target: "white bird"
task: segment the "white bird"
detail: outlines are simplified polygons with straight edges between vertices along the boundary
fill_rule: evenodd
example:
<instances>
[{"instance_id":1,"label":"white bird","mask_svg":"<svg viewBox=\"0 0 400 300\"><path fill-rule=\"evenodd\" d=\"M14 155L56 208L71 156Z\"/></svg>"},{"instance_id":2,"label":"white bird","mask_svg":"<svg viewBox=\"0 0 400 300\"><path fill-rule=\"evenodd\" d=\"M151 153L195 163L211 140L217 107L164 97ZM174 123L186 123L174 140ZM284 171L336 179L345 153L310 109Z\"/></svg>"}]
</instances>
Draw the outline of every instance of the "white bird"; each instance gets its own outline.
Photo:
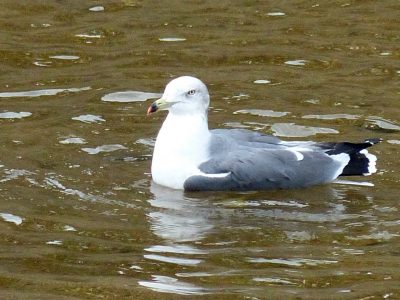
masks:
<instances>
[{"instance_id":1,"label":"white bird","mask_svg":"<svg viewBox=\"0 0 400 300\"><path fill-rule=\"evenodd\" d=\"M298 188L331 182L339 176L352 175L369 175L376 172L376 156L368 153L367 148L379 142L381 139L368 139L361 143L337 142L318 143L309 141L289 142L281 140L275 137L244 129L223 129L209 130L207 117L210 98L206 85L198 79L190 76L182 76L169 82L161 98L155 101L148 109L148 114L161 110L168 110L168 114L157 136L153 156L151 170L153 182L174 189L182 189L191 191L212 190L254 190Z\"/></svg>"}]
</instances>

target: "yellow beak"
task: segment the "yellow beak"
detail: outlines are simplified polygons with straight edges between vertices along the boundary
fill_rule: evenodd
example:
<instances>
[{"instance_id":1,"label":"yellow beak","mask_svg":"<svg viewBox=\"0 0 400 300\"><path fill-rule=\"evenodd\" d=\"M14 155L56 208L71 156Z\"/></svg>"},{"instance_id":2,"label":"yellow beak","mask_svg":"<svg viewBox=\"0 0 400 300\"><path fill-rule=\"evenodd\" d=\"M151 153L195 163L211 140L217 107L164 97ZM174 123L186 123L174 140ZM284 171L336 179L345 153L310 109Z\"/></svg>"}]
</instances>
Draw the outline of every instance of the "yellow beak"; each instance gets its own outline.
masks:
<instances>
[{"instance_id":1,"label":"yellow beak","mask_svg":"<svg viewBox=\"0 0 400 300\"><path fill-rule=\"evenodd\" d=\"M164 110L170 107L172 104L171 102L167 102L165 99L161 98L152 103L152 105L148 108L147 112L147 116L148 115L155 112L159 110Z\"/></svg>"}]
</instances>

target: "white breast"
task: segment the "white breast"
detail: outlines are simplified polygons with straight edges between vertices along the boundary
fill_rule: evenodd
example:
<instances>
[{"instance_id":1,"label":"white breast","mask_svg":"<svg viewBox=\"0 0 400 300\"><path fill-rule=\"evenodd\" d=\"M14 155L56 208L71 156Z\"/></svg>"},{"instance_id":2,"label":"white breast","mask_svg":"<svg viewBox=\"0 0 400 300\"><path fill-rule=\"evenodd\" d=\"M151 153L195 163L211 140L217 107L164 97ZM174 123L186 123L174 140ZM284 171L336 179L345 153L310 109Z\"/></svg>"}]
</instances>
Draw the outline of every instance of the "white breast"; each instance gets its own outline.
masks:
<instances>
[{"instance_id":1,"label":"white breast","mask_svg":"<svg viewBox=\"0 0 400 300\"><path fill-rule=\"evenodd\" d=\"M151 170L154 182L161 185L176 189L182 189L186 179L191 176L201 174L198 166L203 162L207 160L209 156L208 151L209 147L210 135L207 124L207 118L204 114L186 115L174 115L169 113L161 128L157 138L154 150Z\"/></svg>"}]
</instances>

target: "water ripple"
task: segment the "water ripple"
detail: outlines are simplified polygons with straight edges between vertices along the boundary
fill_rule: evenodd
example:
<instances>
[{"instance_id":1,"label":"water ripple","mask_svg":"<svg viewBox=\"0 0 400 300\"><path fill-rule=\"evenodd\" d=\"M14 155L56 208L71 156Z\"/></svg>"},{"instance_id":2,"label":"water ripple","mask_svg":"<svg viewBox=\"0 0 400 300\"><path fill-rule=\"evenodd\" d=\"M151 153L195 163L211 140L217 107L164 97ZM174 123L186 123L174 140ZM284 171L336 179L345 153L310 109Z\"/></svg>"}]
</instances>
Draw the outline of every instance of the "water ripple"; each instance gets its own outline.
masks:
<instances>
[{"instance_id":1,"label":"water ripple","mask_svg":"<svg viewBox=\"0 0 400 300\"><path fill-rule=\"evenodd\" d=\"M155 291L162 292L178 294L183 295L202 295L209 294L211 291L207 289L188 283L180 281L175 278L167 276L156 275L152 275L152 281L138 281L139 285L150 288Z\"/></svg>"},{"instance_id":2,"label":"water ripple","mask_svg":"<svg viewBox=\"0 0 400 300\"><path fill-rule=\"evenodd\" d=\"M50 58L60 60L77 60L81 58L79 56L71 55L55 55L53 56L48 57Z\"/></svg>"},{"instance_id":3,"label":"water ripple","mask_svg":"<svg viewBox=\"0 0 400 300\"><path fill-rule=\"evenodd\" d=\"M209 252L201 250L200 250L190 246L182 245L170 245L166 246L162 245L156 245L143 249L146 251L160 253L166 253L187 254L205 254Z\"/></svg>"},{"instance_id":4,"label":"water ripple","mask_svg":"<svg viewBox=\"0 0 400 300\"><path fill-rule=\"evenodd\" d=\"M64 243L60 240L54 240L46 242L46 244L51 245L58 245L56 246L61 245Z\"/></svg>"},{"instance_id":5,"label":"water ripple","mask_svg":"<svg viewBox=\"0 0 400 300\"><path fill-rule=\"evenodd\" d=\"M4 113L0 113L0 119L19 119L31 116L33 114L30 112L2 112Z\"/></svg>"},{"instance_id":6,"label":"water ripple","mask_svg":"<svg viewBox=\"0 0 400 300\"><path fill-rule=\"evenodd\" d=\"M181 42L186 41L186 38L172 37L167 37L163 38L159 38L159 41L166 42Z\"/></svg>"},{"instance_id":7,"label":"water ripple","mask_svg":"<svg viewBox=\"0 0 400 300\"><path fill-rule=\"evenodd\" d=\"M76 117L73 117L70 119L80 121L86 123L99 123L107 121L103 118L103 117L99 115L86 114L84 115L80 115Z\"/></svg>"},{"instance_id":8,"label":"water ripple","mask_svg":"<svg viewBox=\"0 0 400 300\"><path fill-rule=\"evenodd\" d=\"M103 152L112 152L114 151L128 149L124 146L119 144L112 144L108 145L105 145L99 146L95 148L82 148L82 150L92 155L97 154Z\"/></svg>"},{"instance_id":9,"label":"water ripple","mask_svg":"<svg viewBox=\"0 0 400 300\"><path fill-rule=\"evenodd\" d=\"M271 284L275 284L290 285L295 285L297 284L287 279L278 278L264 277L256 277L252 279L256 282L259 282Z\"/></svg>"},{"instance_id":10,"label":"water ripple","mask_svg":"<svg viewBox=\"0 0 400 300\"><path fill-rule=\"evenodd\" d=\"M70 92L72 93L84 91L91 90L91 87L83 87L81 88L76 88L54 89L50 89L34 90L30 91L10 92L4 92L0 93L0 98L4 98L23 97L35 97L48 96L52 96L65 92Z\"/></svg>"},{"instance_id":11,"label":"water ripple","mask_svg":"<svg viewBox=\"0 0 400 300\"><path fill-rule=\"evenodd\" d=\"M101 100L107 102L120 102L124 103L129 102L138 102L145 101L151 99L160 98L163 94L147 92L135 91L125 91L123 92L116 92L107 94L102 97Z\"/></svg>"},{"instance_id":12,"label":"water ripple","mask_svg":"<svg viewBox=\"0 0 400 300\"><path fill-rule=\"evenodd\" d=\"M89 11L96 12L101 12L105 10L104 6L99 6L101 5L97 6L96 6L89 8Z\"/></svg>"},{"instance_id":13,"label":"water ripple","mask_svg":"<svg viewBox=\"0 0 400 300\"><path fill-rule=\"evenodd\" d=\"M308 61L306 60L289 60L291 61L287 61L283 62L287 65L296 66L305 66Z\"/></svg>"},{"instance_id":14,"label":"water ripple","mask_svg":"<svg viewBox=\"0 0 400 300\"><path fill-rule=\"evenodd\" d=\"M3 172L7 175L2 179L0 179L0 183L6 182L9 181L14 180L20 177L24 177L29 175L33 175L35 173L22 169L7 169Z\"/></svg>"},{"instance_id":15,"label":"water ripple","mask_svg":"<svg viewBox=\"0 0 400 300\"><path fill-rule=\"evenodd\" d=\"M372 129L378 129L390 131L400 131L400 125L399 125L392 121L387 120L381 117L375 116L369 116L367 119L367 120L371 125Z\"/></svg>"},{"instance_id":16,"label":"water ripple","mask_svg":"<svg viewBox=\"0 0 400 300\"><path fill-rule=\"evenodd\" d=\"M274 132L274 135L278 136L291 137L305 137L318 134L337 134L340 132L334 129L321 127L313 127L307 126L297 125L293 123L274 123L271 128Z\"/></svg>"},{"instance_id":17,"label":"water ripple","mask_svg":"<svg viewBox=\"0 0 400 300\"><path fill-rule=\"evenodd\" d=\"M323 115L305 115L301 117L304 119L315 119L328 120L345 119L354 120L359 118L360 117L359 115L343 114L327 114Z\"/></svg>"},{"instance_id":18,"label":"water ripple","mask_svg":"<svg viewBox=\"0 0 400 300\"><path fill-rule=\"evenodd\" d=\"M371 240L386 241L391 239L395 237L399 237L400 235L400 234L390 233L387 231L383 231L381 232L377 232L365 235L356 236L352 236L346 237L347 239L352 240Z\"/></svg>"},{"instance_id":19,"label":"water ripple","mask_svg":"<svg viewBox=\"0 0 400 300\"><path fill-rule=\"evenodd\" d=\"M273 16L271 17L279 16L283 16L287 15L283 12L269 12L268 11L267 16Z\"/></svg>"},{"instance_id":20,"label":"water ripple","mask_svg":"<svg viewBox=\"0 0 400 300\"><path fill-rule=\"evenodd\" d=\"M64 194L69 195L77 196L81 200L91 202L96 202L111 205L115 205L130 208L135 208L136 206L131 203L126 203L122 201L114 200L103 197L105 196L91 194L89 193L85 193L81 191L76 189L68 188L61 183L56 178L46 177L44 181L45 186L52 188Z\"/></svg>"},{"instance_id":21,"label":"water ripple","mask_svg":"<svg viewBox=\"0 0 400 300\"><path fill-rule=\"evenodd\" d=\"M23 220L23 218L19 217L19 216L8 213L0 213L0 216L4 221L13 223L17 225L18 225L22 224Z\"/></svg>"},{"instance_id":22,"label":"water ripple","mask_svg":"<svg viewBox=\"0 0 400 300\"><path fill-rule=\"evenodd\" d=\"M259 79L257 80L256 80L252 83L259 84L268 84L272 82L269 80L263 79Z\"/></svg>"},{"instance_id":23,"label":"water ripple","mask_svg":"<svg viewBox=\"0 0 400 300\"><path fill-rule=\"evenodd\" d=\"M67 138L58 142L61 144L85 144L87 143L85 139L77 137L69 137L71 138Z\"/></svg>"},{"instance_id":24,"label":"water ripple","mask_svg":"<svg viewBox=\"0 0 400 300\"><path fill-rule=\"evenodd\" d=\"M264 258L247 258L246 260L251 263L265 263L283 265L294 267L311 266L326 265L339 263L338 262L337 260L318 260L314 259L296 258L285 259L283 258L274 258L270 259Z\"/></svg>"},{"instance_id":25,"label":"water ripple","mask_svg":"<svg viewBox=\"0 0 400 300\"><path fill-rule=\"evenodd\" d=\"M199 264L204 260L198 259L184 258L167 256L152 254L144 254L146 255L142 255L147 259L174 264L185 266L194 266Z\"/></svg>"},{"instance_id":26,"label":"water ripple","mask_svg":"<svg viewBox=\"0 0 400 300\"><path fill-rule=\"evenodd\" d=\"M286 114L290 114L290 112L282 112L270 110L254 109L244 109L236 111L235 110L234 114L249 114L257 116L268 117L282 117L288 115Z\"/></svg>"}]
</instances>

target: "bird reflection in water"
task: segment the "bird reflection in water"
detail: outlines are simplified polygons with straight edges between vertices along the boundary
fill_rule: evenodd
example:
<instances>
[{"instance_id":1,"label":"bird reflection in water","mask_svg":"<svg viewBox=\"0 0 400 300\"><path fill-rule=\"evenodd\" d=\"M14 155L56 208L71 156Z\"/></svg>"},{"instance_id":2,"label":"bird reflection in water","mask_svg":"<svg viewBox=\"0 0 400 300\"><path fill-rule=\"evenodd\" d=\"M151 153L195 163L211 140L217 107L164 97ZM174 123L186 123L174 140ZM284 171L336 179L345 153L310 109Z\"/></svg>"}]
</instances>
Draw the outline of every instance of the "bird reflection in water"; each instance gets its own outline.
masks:
<instances>
[{"instance_id":1,"label":"bird reflection in water","mask_svg":"<svg viewBox=\"0 0 400 300\"><path fill-rule=\"evenodd\" d=\"M335 269L340 267L341 259L339 253L348 251L349 247L348 241L355 237L361 228L364 231L374 231L374 199L369 195L370 187L346 184L321 186L303 190L233 193L226 192L212 193L186 193L182 191L165 188L153 183L150 189L152 196L149 202L151 206L147 215L152 233L157 237L152 245L145 249L144 259L157 268L151 272L151 278L140 282L141 285L158 291L182 294L202 294L215 293L221 288L212 285L205 286L204 280L212 275L232 283L223 288L235 292L238 287L234 283L235 276L248 276L250 281L254 279L256 268L257 278L280 278L285 282L296 283L298 279L283 270L287 268L297 271L299 267L312 265ZM284 264L285 268L275 274L271 274L270 263ZM329 255L329 247L334 252L335 256ZM354 231L352 223L358 227ZM343 244L336 242L343 239Z\"/></svg>"}]
</instances>

